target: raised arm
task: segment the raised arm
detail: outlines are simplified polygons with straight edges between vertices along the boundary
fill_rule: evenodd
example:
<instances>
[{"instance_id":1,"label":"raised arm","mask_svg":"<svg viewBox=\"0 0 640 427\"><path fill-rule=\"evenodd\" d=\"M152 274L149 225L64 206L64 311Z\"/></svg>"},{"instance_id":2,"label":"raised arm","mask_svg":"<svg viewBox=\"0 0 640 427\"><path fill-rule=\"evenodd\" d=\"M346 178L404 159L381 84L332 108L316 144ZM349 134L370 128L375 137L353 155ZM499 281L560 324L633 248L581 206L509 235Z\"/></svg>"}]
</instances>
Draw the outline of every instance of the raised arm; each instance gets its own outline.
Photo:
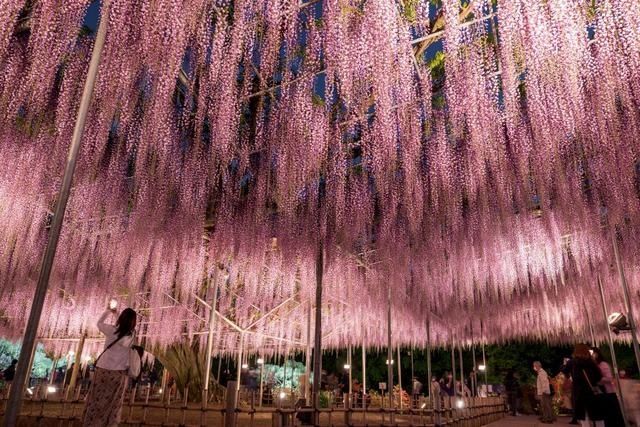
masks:
<instances>
[{"instance_id":1,"label":"raised arm","mask_svg":"<svg viewBox=\"0 0 640 427\"><path fill-rule=\"evenodd\" d=\"M112 312L113 311L107 310L102 314L97 323L97 328L98 326L99 331L106 335L108 334L112 334L114 330L114 326L105 322L107 318Z\"/></svg>"}]
</instances>

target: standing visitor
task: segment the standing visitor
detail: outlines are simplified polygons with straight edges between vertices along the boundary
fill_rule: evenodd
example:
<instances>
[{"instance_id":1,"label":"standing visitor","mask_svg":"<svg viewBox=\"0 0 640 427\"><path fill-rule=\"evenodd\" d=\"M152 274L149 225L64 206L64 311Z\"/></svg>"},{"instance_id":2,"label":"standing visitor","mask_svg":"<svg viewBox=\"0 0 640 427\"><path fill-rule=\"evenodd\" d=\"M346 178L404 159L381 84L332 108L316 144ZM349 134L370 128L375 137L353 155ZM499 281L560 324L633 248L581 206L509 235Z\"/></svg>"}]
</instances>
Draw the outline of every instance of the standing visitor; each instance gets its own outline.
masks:
<instances>
[{"instance_id":1,"label":"standing visitor","mask_svg":"<svg viewBox=\"0 0 640 427\"><path fill-rule=\"evenodd\" d=\"M537 398L540 402L541 416L541 423L553 423L554 419L551 398L550 385L548 375L542 367L541 362L535 361L533 364L533 368L537 373L536 390L537 394Z\"/></svg>"},{"instance_id":2,"label":"standing visitor","mask_svg":"<svg viewBox=\"0 0 640 427\"><path fill-rule=\"evenodd\" d=\"M517 408L518 410L518 394L520 390L520 386L517 378L513 369L509 369L505 377L504 383L505 389L507 396L507 400L510 412L512 416L518 416Z\"/></svg>"},{"instance_id":3,"label":"standing visitor","mask_svg":"<svg viewBox=\"0 0 640 427\"><path fill-rule=\"evenodd\" d=\"M123 403L125 390L127 386L130 348L133 342L133 335L136 324L136 312L132 309L128 308L123 310L119 316L115 325L105 323L106 318L115 312L114 309L106 311L100 318L97 325L99 330L106 336L105 349L96 361L96 370L87 399L83 419L83 426L110 427L118 424Z\"/></svg>"},{"instance_id":4,"label":"standing visitor","mask_svg":"<svg viewBox=\"0 0 640 427\"><path fill-rule=\"evenodd\" d=\"M601 352L598 348L594 348L592 356L597 365L600 370L602 377L598 385L602 390L603 394L597 398L602 400L605 427L611 427L624 426L624 420L619 402L614 387L612 371L610 365L605 361Z\"/></svg>"},{"instance_id":5,"label":"standing visitor","mask_svg":"<svg viewBox=\"0 0 640 427\"><path fill-rule=\"evenodd\" d=\"M455 388L453 382L453 377L451 373L445 372L441 380L440 379L440 384L441 394L444 396L453 397L455 393Z\"/></svg>"},{"instance_id":6,"label":"standing visitor","mask_svg":"<svg viewBox=\"0 0 640 427\"><path fill-rule=\"evenodd\" d=\"M17 359L13 359L10 366L6 368L3 372L3 377L5 381L9 384L11 384L14 379L15 375L16 366L18 362L18 360Z\"/></svg>"},{"instance_id":7,"label":"standing visitor","mask_svg":"<svg viewBox=\"0 0 640 427\"><path fill-rule=\"evenodd\" d=\"M591 356L589 350L591 349L585 344L577 344L574 350L572 364L572 372L574 400L575 404L574 410L576 419L580 422L583 427L591 427L591 422L595 422L595 427L604 427L604 420L602 404L598 396L601 392L596 385L601 381L602 377L600 370Z\"/></svg>"}]
</instances>

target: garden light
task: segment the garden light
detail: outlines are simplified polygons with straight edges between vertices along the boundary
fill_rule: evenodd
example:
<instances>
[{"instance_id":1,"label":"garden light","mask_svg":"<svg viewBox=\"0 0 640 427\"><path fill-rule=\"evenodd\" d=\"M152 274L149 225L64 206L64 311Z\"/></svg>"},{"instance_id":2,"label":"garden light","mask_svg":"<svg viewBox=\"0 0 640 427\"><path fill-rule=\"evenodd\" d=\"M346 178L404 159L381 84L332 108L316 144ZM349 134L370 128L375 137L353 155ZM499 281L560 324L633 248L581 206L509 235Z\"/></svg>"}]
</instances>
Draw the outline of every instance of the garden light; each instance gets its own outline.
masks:
<instances>
[{"instance_id":1,"label":"garden light","mask_svg":"<svg viewBox=\"0 0 640 427\"><path fill-rule=\"evenodd\" d=\"M51 385L47 387L47 392L50 393L56 393L57 391L57 387L53 386L51 386Z\"/></svg>"}]
</instances>

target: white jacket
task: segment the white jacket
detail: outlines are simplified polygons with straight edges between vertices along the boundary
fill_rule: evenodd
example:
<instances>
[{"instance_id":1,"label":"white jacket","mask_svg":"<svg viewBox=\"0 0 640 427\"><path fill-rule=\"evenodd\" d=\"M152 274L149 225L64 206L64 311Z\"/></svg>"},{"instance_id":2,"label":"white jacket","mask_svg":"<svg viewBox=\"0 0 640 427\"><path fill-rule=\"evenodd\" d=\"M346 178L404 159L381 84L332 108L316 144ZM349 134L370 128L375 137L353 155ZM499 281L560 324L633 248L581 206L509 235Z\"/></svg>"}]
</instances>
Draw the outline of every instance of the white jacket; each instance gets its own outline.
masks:
<instances>
[{"instance_id":1,"label":"white jacket","mask_svg":"<svg viewBox=\"0 0 640 427\"><path fill-rule=\"evenodd\" d=\"M133 335L122 337L117 343L107 350L100 357L96 366L103 369L119 371L123 371L128 369L129 361L129 354L130 348L133 342ZM111 324L105 323L106 318L113 313L107 310L99 319L97 325L98 329L104 334L106 338L104 347L105 349L113 342L117 339L116 331L116 327Z\"/></svg>"},{"instance_id":2,"label":"white jacket","mask_svg":"<svg viewBox=\"0 0 640 427\"><path fill-rule=\"evenodd\" d=\"M537 395L550 394L550 384L549 380L548 375L544 369L540 368L537 373L537 380L536 385L537 391Z\"/></svg>"}]
</instances>

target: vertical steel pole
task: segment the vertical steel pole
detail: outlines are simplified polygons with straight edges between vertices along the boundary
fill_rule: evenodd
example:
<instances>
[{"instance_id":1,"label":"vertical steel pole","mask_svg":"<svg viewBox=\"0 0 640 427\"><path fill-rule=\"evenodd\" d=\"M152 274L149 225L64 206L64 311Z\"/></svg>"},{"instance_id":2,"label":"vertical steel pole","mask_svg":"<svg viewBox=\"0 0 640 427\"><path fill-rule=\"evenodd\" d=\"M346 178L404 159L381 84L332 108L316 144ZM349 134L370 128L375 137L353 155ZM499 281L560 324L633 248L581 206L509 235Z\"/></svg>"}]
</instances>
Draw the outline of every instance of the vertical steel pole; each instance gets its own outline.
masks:
<instances>
[{"instance_id":1,"label":"vertical steel pole","mask_svg":"<svg viewBox=\"0 0 640 427\"><path fill-rule=\"evenodd\" d=\"M455 349L455 345L453 340L452 338L451 349L451 357L452 377L453 385L454 395L455 397L457 391L456 386L456 376Z\"/></svg>"},{"instance_id":2,"label":"vertical steel pole","mask_svg":"<svg viewBox=\"0 0 640 427\"><path fill-rule=\"evenodd\" d=\"M463 352L462 347L460 344L458 345L459 355L460 372L461 392L461 396L463 396L464 398L465 384L464 370L463 361Z\"/></svg>"},{"instance_id":3,"label":"vertical steel pole","mask_svg":"<svg viewBox=\"0 0 640 427\"><path fill-rule=\"evenodd\" d=\"M427 318L426 326L427 332L426 337L427 335L426 351L427 349L427 383L428 397L431 398L431 384L432 378L431 355L431 347L430 326L430 322Z\"/></svg>"},{"instance_id":4,"label":"vertical steel pole","mask_svg":"<svg viewBox=\"0 0 640 427\"><path fill-rule=\"evenodd\" d=\"M597 280L599 289L604 321L608 334L608 343L611 355L614 375L616 380L617 390L625 425L627 425L627 417L621 385L616 355L614 347L612 333L608 323L608 314L605 297L600 275L598 273Z\"/></svg>"},{"instance_id":5,"label":"vertical steel pole","mask_svg":"<svg viewBox=\"0 0 640 427\"><path fill-rule=\"evenodd\" d=\"M362 385L363 409L365 405L365 398L367 390L366 387L366 351L364 341L362 344Z\"/></svg>"},{"instance_id":6,"label":"vertical steel pole","mask_svg":"<svg viewBox=\"0 0 640 427\"><path fill-rule=\"evenodd\" d=\"M415 391L414 388L415 381L414 362L414 356L413 351L414 353L414 349L412 346L410 353L411 376L411 388L412 400Z\"/></svg>"},{"instance_id":7,"label":"vertical steel pole","mask_svg":"<svg viewBox=\"0 0 640 427\"><path fill-rule=\"evenodd\" d=\"M322 289L324 262L322 241L318 241L318 251L317 249L315 270L316 276L316 295L314 345L313 389L314 423L317 425L319 421L321 380L322 360L322 321L321 317L322 313Z\"/></svg>"},{"instance_id":8,"label":"vertical steel pole","mask_svg":"<svg viewBox=\"0 0 640 427\"><path fill-rule=\"evenodd\" d=\"M40 268L38 280L32 303L29 317L22 342L21 350L12 388L7 402L3 425L9 427L15 426L21 409L25 384L29 373L28 369L29 361L35 345L40 320L47 292L51 272L70 192L87 116L91 101L107 31L109 10L109 0L104 0L100 22L84 87L63 176L58 195L47 243Z\"/></svg>"},{"instance_id":9,"label":"vertical steel pole","mask_svg":"<svg viewBox=\"0 0 640 427\"><path fill-rule=\"evenodd\" d=\"M242 362L243 358L244 338L244 332L240 332L240 340L238 353L237 358L237 364L236 387L234 391L237 397L239 393L241 386L241 380ZM235 399L238 401L238 398Z\"/></svg>"},{"instance_id":10,"label":"vertical steel pole","mask_svg":"<svg viewBox=\"0 0 640 427\"><path fill-rule=\"evenodd\" d=\"M401 411L403 408L402 394L403 392L402 385L401 364L401 359L400 346L398 343L397 348L397 355L398 361L397 366L398 374L399 396L399 407Z\"/></svg>"},{"instance_id":11,"label":"vertical steel pole","mask_svg":"<svg viewBox=\"0 0 640 427\"><path fill-rule=\"evenodd\" d=\"M635 319L633 313L629 288L625 277L624 270L620 255L615 230L612 231L612 236L615 260L620 281L621 286L623 289L623 293L629 325L631 329L632 342L638 370L640 371L640 346L638 342Z\"/></svg>"},{"instance_id":12,"label":"vertical steel pole","mask_svg":"<svg viewBox=\"0 0 640 427\"><path fill-rule=\"evenodd\" d=\"M259 407L262 407L263 397L263 378L265 361L263 356L262 360L262 364L260 366L260 377L259 396ZM307 382L309 381L307 377Z\"/></svg>"},{"instance_id":13,"label":"vertical steel pole","mask_svg":"<svg viewBox=\"0 0 640 427\"><path fill-rule=\"evenodd\" d=\"M387 389L389 394L389 398L390 408L393 408L395 406L392 399L393 391L393 351L392 347L391 314L391 288L389 284L388 291L388 299L387 322L387 336L388 340L387 361L387 372L388 380Z\"/></svg>"},{"instance_id":14,"label":"vertical steel pole","mask_svg":"<svg viewBox=\"0 0 640 427\"><path fill-rule=\"evenodd\" d=\"M472 373L473 371L472 384L472 393L473 397L477 397L478 393L477 388L477 375L478 373L477 368L477 364L475 350L475 344L472 344L472 360L473 368Z\"/></svg>"},{"instance_id":15,"label":"vertical steel pole","mask_svg":"<svg viewBox=\"0 0 640 427\"><path fill-rule=\"evenodd\" d=\"M585 310L589 329L590 335L591 345L595 347L597 345L596 343L594 331L592 322L591 317L589 311L585 305ZM583 304L584 306L584 302L583 300Z\"/></svg>"},{"instance_id":16,"label":"vertical steel pole","mask_svg":"<svg viewBox=\"0 0 640 427\"><path fill-rule=\"evenodd\" d=\"M82 354L86 337L84 333L80 339L77 346L76 350L74 363L70 381L69 385L66 391L65 398L67 401L72 394L76 384L82 358Z\"/></svg>"},{"instance_id":17,"label":"vertical steel pole","mask_svg":"<svg viewBox=\"0 0 640 427\"><path fill-rule=\"evenodd\" d=\"M212 366L213 339L215 327L218 286L217 274L214 278L214 282L212 303L210 311L207 339L206 360L206 365L204 383L204 388L205 398L208 399L208 396L210 381Z\"/></svg>"},{"instance_id":18,"label":"vertical steel pole","mask_svg":"<svg viewBox=\"0 0 640 427\"><path fill-rule=\"evenodd\" d=\"M351 344L349 344L348 347L348 351L347 358L348 362L347 363L349 366L348 375L348 379L349 383L348 388L349 397L351 400L352 390L352 373L353 369L352 362L352 351Z\"/></svg>"},{"instance_id":19,"label":"vertical steel pole","mask_svg":"<svg viewBox=\"0 0 640 427\"><path fill-rule=\"evenodd\" d=\"M311 301L309 299L308 303L307 320L307 339L305 357L305 380L304 394L306 405L310 407L311 399L310 391L311 375L311 352L312 344L311 327L312 305Z\"/></svg>"}]
</instances>

